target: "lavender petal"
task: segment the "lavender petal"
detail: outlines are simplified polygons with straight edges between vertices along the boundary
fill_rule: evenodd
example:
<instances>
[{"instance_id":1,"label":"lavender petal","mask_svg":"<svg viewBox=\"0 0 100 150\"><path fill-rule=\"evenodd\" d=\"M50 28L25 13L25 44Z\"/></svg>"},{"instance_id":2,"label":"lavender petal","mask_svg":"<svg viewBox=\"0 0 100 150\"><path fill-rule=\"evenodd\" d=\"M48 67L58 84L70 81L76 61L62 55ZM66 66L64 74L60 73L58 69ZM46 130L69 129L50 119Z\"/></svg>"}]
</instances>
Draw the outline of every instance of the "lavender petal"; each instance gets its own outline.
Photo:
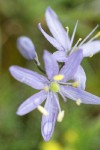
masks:
<instances>
[{"instance_id":1,"label":"lavender petal","mask_svg":"<svg viewBox=\"0 0 100 150\"><path fill-rule=\"evenodd\" d=\"M66 62L67 58L66 56L66 52L64 51L57 51L53 53L54 58L59 62Z\"/></svg>"},{"instance_id":2,"label":"lavender petal","mask_svg":"<svg viewBox=\"0 0 100 150\"><path fill-rule=\"evenodd\" d=\"M63 74L64 75L64 79L61 81L65 82L72 79L74 76L77 70L77 69L81 62L83 57L82 50L76 50L78 51L74 52L68 57L66 62L65 63L65 64L61 69L59 74Z\"/></svg>"},{"instance_id":3,"label":"lavender petal","mask_svg":"<svg viewBox=\"0 0 100 150\"><path fill-rule=\"evenodd\" d=\"M84 44L79 48L83 49L83 56L85 57L89 57L90 55L90 57L95 54L99 52L100 52L100 41L99 40L97 41L98 40L90 42L89 42L85 44Z\"/></svg>"},{"instance_id":4,"label":"lavender petal","mask_svg":"<svg viewBox=\"0 0 100 150\"><path fill-rule=\"evenodd\" d=\"M69 48L70 44L70 40L68 36L68 34L63 27L58 18L55 12L49 7L48 7L45 14L46 21L49 29L52 34L56 40L60 43L61 43L61 44L65 50L66 52Z\"/></svg>"},{"instance_id":5,"label":"lavender petal","mask_svg":"<svg viewBox=\"0 0 100 150\"><path fill-rule=\"evenodd\" d=\"M58 74L59 68L58 64L52 54L45 50L44 53L43 57L45 65L45 69L49 79L51 80L54 76Z\"/></svg>"},{"instance_id":6,"label":"lavender petal","mask_svg":"<svg viewBox=\"0 0 100 150\"><path fill-rule=\"evenodd\" d=\"M48 116L44 116L43 114L42 118L42 122L41 127L42 135L45 141L48 141L51 137L53 133L57 117L58 111L58 106L55 99L56 97L57 99L56 95L57 94L55 94L51 92L50 92L46 102L45 105L45 109L48 111L49 115Z\"/></svg>"},{"instance_id":7,"label":"lavender petal","mask_svg":"<svg viewBox=\"0 0 100 150\"><path fill-rule=\"evenodd\" d=\"M73 78L73 80L78 81L79 82L79 86L78 87L84 90L86 85L86 75L83 68L80 66L79 66Z\"/></svg>"},{"instance_id":8,"label":"lavender petal","mask_svg":"<svg viewBox=\"0 0 100 150\"><path fill-rule=\"evenodd\" d=\"M59 42L54 38L47 34L42 28L40 23L39 22L38 27L39 29L47 40L58 50L64 50L64 49L60 43L61 42Z\"/></svg>"},{"instance_id":9,"label":"lavender petal","mask_svg":"<svg viewBox=\"0 0 100 150\"><path fill-rule=\"evenodd\" d=\"M47 92L43 90L44 91L41 91L35 94L30 97L20 105L16 113L18 113L16 114L21 116L26 114L32 111L33 110L45 100L47 96Z\"/></svg>"},{"instance_id":10,"label":"lavender petal","mask_svg":"<svg viewBox=\"0 0 100 150\"><path fill-rule=\"evenodd\" d=\"M75 101L78 99L82 100L81 101L81 103L88 104L100 104L100 97L98 97L90 93L78 88L76 88L69 86L62 86L61 89L62 87L62 91L64 95L70 99L71 99Z\"/></svg>"},{"instance_id":11,"label":"lavender petal","mask_svg":"<svg viewBox=\"0 0 100 150\"><path fill-rule=\"evenodd\" d=\"M43 89L45 85L49 82L45 77L41 75L36 72L30 70L17 66L11 66L9 69L10 72L13 77L17 80L30 86L33 88L38 89Z\"/></svg>"}]
</instances>

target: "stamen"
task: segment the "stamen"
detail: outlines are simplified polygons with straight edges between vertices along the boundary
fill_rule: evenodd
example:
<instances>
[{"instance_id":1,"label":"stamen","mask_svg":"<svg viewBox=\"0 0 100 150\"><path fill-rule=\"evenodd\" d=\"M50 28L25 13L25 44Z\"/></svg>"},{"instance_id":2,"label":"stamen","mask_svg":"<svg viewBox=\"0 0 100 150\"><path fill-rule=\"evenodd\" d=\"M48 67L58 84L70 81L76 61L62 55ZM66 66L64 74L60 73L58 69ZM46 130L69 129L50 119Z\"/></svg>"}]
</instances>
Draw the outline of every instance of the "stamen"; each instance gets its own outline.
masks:
<instances>
[{"instance_id":1,"label":"stamen","mask_svg":"<svg viewBox=\"0 0 100 150\"><path fill-rule=\"evenodd\" d=\"M95 38L99 37L100 35L100 30L95 36Z\"/></svg>"},{"instance_id":2,"label":"stamen","mask_svg":"<svg viewBox=\"0 0 100 150\"><path fill-rule=\"evenodd\" d=\"M49 114L45 108L40 105L36 108L43 114L43 115L48 116Z\"/></svg>"},{"instance_id":3,"label":"stamen","mask_svg":"<svg viewBox=\"0 0 100 150\"><path fill-rule=\"evenodd\" d=\"M81 100L81 99L77 99L76 102L76 103L79 107L82 101Z\"/></svg>"},{"instance_id":4,"label":"stamen","mask_svg":"<svg viewBox=\"0 0 100 150\"><path fill-rule=\"evenodd\" d=\"M49 91L49 87L47 86L45 86L44 89L47 93Z\"/></svg>"},{"instance_id":5,"label":"stamen","mask_svg":"<svg viewBox=\"0 0 100 150\"><path fill-rule=\"evenodd\" d=\"M78 45L81 40L82 42L82 38L79 38L79 39L72 49L70 54L75 50L77 46L80 47Z\"/></svg>"},{"instance_id":6,"label":"stamen","mask_svg":"<svg viewBox=\"0 0 100 150\"><path fill-rule=\"evenodd\" d=\"M68 33L69 33L69 27L67 27L69 26L65 27Z\"/></svg>"},{"instance_id":7,"label":"stamen","mask_svg":"<svg viewBox=\"0 0 100 150\"><path fill-rule=\"evenodd\" d=\"M58 114L57 120L58 122L62 122L62 121L64 117L64 111L60 111Z\"/></svg>"},{"instance_id":8,"label":"stamen","mask_svg":"<svg viewBox=\"0 0 100 150\"><path fill-rule=\"evenodd\" d=\"M89 42L90 42L99 37L100 35L100 30L95 36L88 41Z\"/></svg>"},{"instance_id":9,"label":"stamen","mask_svg":"<svg viewBox=\"0 0 100 150\"><path fill-rule=\"evenodd\" d=\"M86 37L79 45L80 47L85 41L86 43L86 41L96 30L99 26L98 24Z\"/></svg>"},{"instance_id":10,"label":"stamen","mask_svg":"<svg viewBox=\"0 0 100 150\"><path fill-rule=\"evenodd\" d=\"M74 83L70 83L58 82L59 84L66 85L72 85Z\"/></svg>"},{"instance_id":11,"label":"stamen","mask_svg":"<svg viewBox=\"0 0 100 150\"><path fill-rule=\"evenodd\" d=\"M89 57L91 57L89 58L93 57L93 55L92 53Z\"/></svg>"},{"instance_id":12,"label":"stamen","mask_svg":"<svg viewBox=\"0 0 100 150\"><path fill-rule=\"evenodd\" d=\"M64 77L64 75L60 74L56 75L52 78L56 81L59 81L63 79Z\"/></svg>"},{"instance_id":13,"label":"stamen","mask_svg":"<svg viewBox=\"0 0 100 150\"><path fill-rule=\"evenodd\" d=\"M74 87L79 87L80 84L79 81L75 81L77 82L73 82L72 85Z\"/></svg>"},{"instance_id":14,"label":"stamen","mask_svg":"<svg viewBox=\"0 0 100 150\"><path fill-rule=\"evenodd\" d=\"M75 25L73 33L71 39L70 45L69 49L71 49L74 39L76 31L78 24L78 19Z\"/></svg>"}]
</instances>

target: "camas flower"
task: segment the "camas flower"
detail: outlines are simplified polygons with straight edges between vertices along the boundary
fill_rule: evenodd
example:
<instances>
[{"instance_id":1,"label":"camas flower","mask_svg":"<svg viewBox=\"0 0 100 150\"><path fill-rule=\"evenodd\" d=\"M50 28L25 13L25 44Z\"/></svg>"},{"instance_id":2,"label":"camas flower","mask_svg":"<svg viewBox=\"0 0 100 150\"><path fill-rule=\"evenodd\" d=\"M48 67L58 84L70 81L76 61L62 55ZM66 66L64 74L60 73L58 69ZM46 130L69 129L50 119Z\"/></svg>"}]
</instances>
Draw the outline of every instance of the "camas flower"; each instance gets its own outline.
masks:
<instances>
[{"instance_id":1,"label":"camas flower","mask_svg":"<svg viewBox=\"0 0 100 150\"><path fill-rule=\"evenodd\" d=\"M92 38L87 42L86 42L89 38L95 31L98 27L98 25L95 27L83 41L82 40L80 37L78 41L73 47L73 43L77 27L78 23L78 21L77 20L71 39L68 34L70 28L66 27L67 31L64 29L57 16L55 12L49 7L48 7L45 14L46 22L50 31L53 36L54 37L52 37L45 32L42 28L40 22L38 25L39 30L40 30L45 37L58 51L53 54L55 57L57 61L62 62L66 61L67 57L66 56L70 55L72 52L78 49L82 49L83 51L83 57L86 57L93 56L95 53L100 52L100 40L95 40L96 38L100 36L100 32L99 32ZM81 44L80 42L81 40Z\"/></svg>"},{"instance_id":2,"label":"camas flower","mask_svg":"<svg viewBox=\"0 0 100 150\"><path fill-rule=\"evenodd\" d=\"M17 111L17 114L22 116L28 113L36 108L41 112L43 113L41 127L42 135L45 141L48 141L51 137L53 133L56 120L60 122L61 122L64 116L64 112L65 111L61 110L60 104L58 98L58 94L60 94L65 102L67 97L68 98L73 100L78 104L76 105L80 105L80 103L91 104L100 104L100 98L91 94L87 92L86 92L78 87L76 86L80 83L74 82L72 82L72 78L81 62L83 55L82 50L78 50L69 56L66 62L63 67L59 70L58 64L55 59L53 55L47 51L44 51L44 55L43 57L45 65L46 75L47 73L48 78L33 71L17 66L11 66L9 70L13 77L19 81L24 83L36 89L41 90L41 91L35 94L30 97L20 105ZM46 101L44 107L40 105L46 98Z\"/></svg>"},{"instance_id":3,"label":"camas flower","mask_svg":"<svg viewBox=\"0 0 100 150\"><path fill-rule=\"evenodd\" d=\"M69 30L67 26L67 31L64 29L57 16L55 12L49 7L48 7L45 14L46 22L50 31L53 36L53 37L47 34L42 28L40 22L38 25L39 30L40 30L45 37L58 51L54 52L53 54L55 58L58 62L66 62L68 56L78 49L82 49L83 51L83 57L93 56L95 53L100 52L100 42L99 40L95 40L99 35L100 37L100 32L99 32L92 38L87 42L86 42L88 39L94 32L97 29L98 25L93 29L91 33L80 43L81 39L82 40L80 37L77 43L73 46L73 43L77 27L78 23L78 21L77 20L71 39L68 34ZM73 80L74 79L81 83L79 86L81 87L79 88L85 89L86 80L86 76L84 70L81 66L79 66L77 72L76 70L76 74L73 76Z\"/></svg>"}]
</instances>

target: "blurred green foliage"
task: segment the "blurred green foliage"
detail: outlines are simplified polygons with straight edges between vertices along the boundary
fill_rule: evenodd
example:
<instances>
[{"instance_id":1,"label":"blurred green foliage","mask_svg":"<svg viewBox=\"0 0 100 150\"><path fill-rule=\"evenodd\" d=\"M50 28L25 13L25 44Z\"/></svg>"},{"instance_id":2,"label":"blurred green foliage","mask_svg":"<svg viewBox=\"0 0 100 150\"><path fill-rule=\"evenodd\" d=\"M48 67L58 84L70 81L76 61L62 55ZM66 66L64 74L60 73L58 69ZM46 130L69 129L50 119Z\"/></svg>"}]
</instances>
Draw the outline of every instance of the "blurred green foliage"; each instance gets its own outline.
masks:
<instances>
[{"instance_id":1,"label":"blurred green foliage","mask_svg":"<svg viewBox=\"0 0 100 150\"><path fill-rule=\"evenodd\" d=\"M98 24L100 24L100 0L57 0L53 1L47 0L15 0L0 0L0 150L100 150L100 141L99 143L100 135L100 106L82 105L79 108L73 101L69 101L65 104L61 101L62 108L67 112L64 119L62 123L57 123L55 129L52 139L47 143L44 142L41 133L41 114L36 110L22 117L17 116L16 113L17 108L21 102L22 102L37 91L14 80L9 73L8 69L10 65L18 65L35 70L37 70L36 66L31 62L26 61L18 52L16 48L16 39L21 35L25 35L31 37L34 42L40 61L43 65L42 59L43 49L48 49L52 51L56 51L45 39L42 35L37 28L37 23L41 22L43 27L47 29L44 16L46 7L51 6L57 13L64 26L69 26L70 30L69 34L71 35L75 24L76 20L79 20L79 24L76 36L76 40L81 37L83 38ZM92 57L93 58L84 59L82 63L87 75L87 86L86 90L99 96L100 96L100 53Z\"/></svg>"}]
</instances>

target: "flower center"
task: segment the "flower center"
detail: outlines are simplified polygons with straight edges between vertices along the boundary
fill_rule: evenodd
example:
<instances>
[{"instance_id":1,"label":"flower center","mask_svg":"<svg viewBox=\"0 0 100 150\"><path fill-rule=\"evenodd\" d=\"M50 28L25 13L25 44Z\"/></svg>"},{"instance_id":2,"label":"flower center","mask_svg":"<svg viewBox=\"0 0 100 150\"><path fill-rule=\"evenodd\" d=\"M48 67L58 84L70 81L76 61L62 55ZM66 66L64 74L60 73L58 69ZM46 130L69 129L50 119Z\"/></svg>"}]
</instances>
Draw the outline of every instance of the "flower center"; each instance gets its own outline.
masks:
<instances>
[{"instance_id":1,"label":"flower center","mask_svg":"<svg viewBox=\"0 0 100 150\"><path fill-rule=\"evenodd\" d=\"M60 88L59 84L56 82L51 82L50 86L50 90L53 92L59 92Z\"/></svg>"}]
</instances>

